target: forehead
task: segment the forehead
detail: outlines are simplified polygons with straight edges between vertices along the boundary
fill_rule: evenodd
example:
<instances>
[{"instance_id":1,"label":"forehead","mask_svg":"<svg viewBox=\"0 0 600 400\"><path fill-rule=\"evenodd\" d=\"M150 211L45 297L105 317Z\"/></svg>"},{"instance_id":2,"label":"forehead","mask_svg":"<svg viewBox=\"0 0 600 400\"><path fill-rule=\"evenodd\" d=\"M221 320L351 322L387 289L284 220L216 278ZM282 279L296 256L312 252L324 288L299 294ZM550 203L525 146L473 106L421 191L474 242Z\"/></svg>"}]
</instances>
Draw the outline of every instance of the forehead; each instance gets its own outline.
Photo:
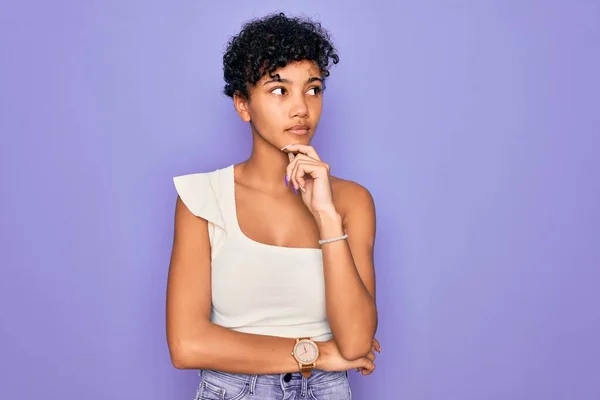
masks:
<instances>
[{"instance_id":1,"label":"forehead","mask_svg":"<svg viewBox=\"0 0 600 400\"><path fill-rule=\"evenodd\" d=\"M278 74L281 79L285 79L295 83L305 83L308 78L315 77L321 77L321 73L316 62L311 60L304 60L291 62L285 66L277 69L271 73L272 77ZM273 78L267 74L261 78L260 82L271 80Z\"/></svg>"}]
</instances>

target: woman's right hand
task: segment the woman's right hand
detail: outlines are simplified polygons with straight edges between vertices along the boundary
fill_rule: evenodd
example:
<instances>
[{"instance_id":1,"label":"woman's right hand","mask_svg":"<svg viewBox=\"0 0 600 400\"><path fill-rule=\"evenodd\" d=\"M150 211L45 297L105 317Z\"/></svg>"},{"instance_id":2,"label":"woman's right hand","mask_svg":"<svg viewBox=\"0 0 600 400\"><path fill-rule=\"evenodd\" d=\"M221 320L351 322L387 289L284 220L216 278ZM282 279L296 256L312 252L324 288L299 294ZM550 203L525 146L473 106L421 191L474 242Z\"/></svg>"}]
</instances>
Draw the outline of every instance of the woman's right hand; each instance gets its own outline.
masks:
<instances>
[{"instance_id":1,"label":"woman's right hand","mask_svg":"<svg viewBox=\"0 0 600 400\"><path fill-rule=\"evenodd\" d=\"M361 372L362 375L370 375L375 369L375 356L373 348L367 356L356 360L347 360L340 354L334 339L327 341L318 343L319 351L319 356L316 368L326 371L344 371L354 369Z\"/></svg>"}]
</instances>

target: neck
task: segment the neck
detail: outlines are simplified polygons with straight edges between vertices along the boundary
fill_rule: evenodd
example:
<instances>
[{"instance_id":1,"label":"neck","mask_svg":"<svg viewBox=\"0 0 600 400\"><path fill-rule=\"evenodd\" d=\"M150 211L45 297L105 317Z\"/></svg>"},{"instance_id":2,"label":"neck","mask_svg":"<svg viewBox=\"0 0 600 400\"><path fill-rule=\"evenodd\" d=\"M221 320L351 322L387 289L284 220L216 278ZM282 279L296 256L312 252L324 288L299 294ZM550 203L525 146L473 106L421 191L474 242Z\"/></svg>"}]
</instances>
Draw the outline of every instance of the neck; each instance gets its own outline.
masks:
<instances>
[{"instance_id":1,"label":"neck","mask_svg":"<svg viewBox=\"0 0 600 400\"><path fill-rule=\"evenodd\" d=\"M292 185L290 183L289 188L285 188L285 181L286 169L289 163L289 159L287 154L264 140L257 134L253 132L253 147L250 157L241 166L241 177L245 185L253 187L259 187L265 191L274 192L283 192L291 190Z\"/></svg>"}]
</instances>

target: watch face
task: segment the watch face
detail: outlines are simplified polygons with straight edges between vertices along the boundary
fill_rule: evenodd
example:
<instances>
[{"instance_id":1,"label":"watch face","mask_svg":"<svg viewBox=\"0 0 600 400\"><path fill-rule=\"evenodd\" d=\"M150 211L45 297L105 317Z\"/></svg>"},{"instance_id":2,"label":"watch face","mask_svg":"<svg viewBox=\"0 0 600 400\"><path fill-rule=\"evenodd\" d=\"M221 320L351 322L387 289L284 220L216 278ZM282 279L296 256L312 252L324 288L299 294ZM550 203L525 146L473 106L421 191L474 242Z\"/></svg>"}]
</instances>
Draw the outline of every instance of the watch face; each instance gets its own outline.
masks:
<instances>
[{"instance_id":1,"label":"watch face","mask_svg":"<svg viewBox=\"0 0 600 400\"><path fill-rule=\"evenodd\" d=\"M305 364L310 364L314 362L318 356L318 349L316 345L312 342L308 341L300 341L295 347L294 354L298 361Z\"/></svg>"}]
</instances>

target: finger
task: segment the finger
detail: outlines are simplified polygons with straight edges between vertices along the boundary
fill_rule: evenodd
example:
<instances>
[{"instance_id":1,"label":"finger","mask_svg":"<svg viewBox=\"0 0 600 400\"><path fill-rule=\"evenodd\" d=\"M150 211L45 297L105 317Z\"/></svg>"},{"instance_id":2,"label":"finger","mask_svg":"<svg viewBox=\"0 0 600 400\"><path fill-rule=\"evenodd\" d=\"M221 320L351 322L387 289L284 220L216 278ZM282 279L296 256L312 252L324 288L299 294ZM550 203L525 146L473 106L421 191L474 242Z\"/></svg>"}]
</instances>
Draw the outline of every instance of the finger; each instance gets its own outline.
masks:
<instances>
[{"instance_id":1,"label":"finger","mask_svg":"<svg viewBox=\"0 0 600 400\"><path fill-rule=\"evenodd\" d=\"M286 168L286 182L288 186L291 181L293 186L292 178L292 174L293 168L295 166L294 161L295 157L293 153L288 153L288 157L290 162ZM296 189L295 185L294 188Z\"/></svg>"},{"instance_id":2,"label":"finger","mask_svg":"<svg viewBox=\"0 0 600 400\"><path fill-rule=\"evenodd\" d=\"M376 357L373 351L371 351L366 357L372 361L375 361Z\"/></svg>"},{"instance_id":3,"label":"finger","mask_svg":"<svg viewBox=\"0 0 600 400\"><path fill-rule=\"evenodd\" d=\"M371 350L372 352L376 352L380 353L380 352L374 344Z\"/></svg>"},{"instance_id":4,"label":"finger","mask_svg":"<svg viewBox=\"0 0 600 400\"><path fill-rule=\"evenodd\" d=\"M301 153L287 153L290 160L290 161L295 160L304 160L306 161L315 163L316 162L320 162L320 161ZM292 154L292 158L290 158L290 154L291 156Z\"/></svg>"},{"instance_id":5,"label":"finger","mask_svg":"<svg viewBox=\"0 0 600 400\"><path fill-rule=\"evenodd\" d=\"M362 363L361 367L364 369L366 369L371 370L375 368L375 363L371 360L365 357L362 359Z\"/></svg>"},{"instance_id":6,"label":"finger","mask_svg":"<svg viewBox=\"0 0 600 400\"><path fill-rule=\"evenodd\" d=\"M370 375L374 372L375 368L374 368L371 370L364 369L361 371L361 375L366 376Z\"/></svg>"},{"instance_id":7,"label":"finger","mask_svg":"<svg viewBox=\"0 0 600 400\"><path fill-rule=\"evenodd\" d=\"M289 152L293 151L297 151L306 155L316 160L320 160L320 158L314 148L311 146L299 144L291 144L286 146L285 146L280 150Z\"/></svg>"},{"instance_id":8,"label":"finger","mask_svg":"<svg viewBox=\"0 0 600 400\"><path fill-rule=\"evenodd\" d=\"M362 369L361 371L361 375L366 376L370 375L375 371L375 367L371 368L373 369Z\"/></svg>"},{"instance_id":9,"label":"finger","mask_svg":"<svg viewBox=\"0 0 600 400\"><path fill-rule=\"evenodd\" d=\"M288 153L288 157L290 162L286 168L286 174L288 182L292 182L295 189L299 189L298 181L294 179L294 173L297 163L301 160L305 160L309 162L315 162L315 160L303 154L298 154Z\"/></svg>"},{"instance_id":10,"label":"finger","mask_svg":"<svg viewBox=\"0 0 600 400\"><path fill-rule=\"evenodd\" d=\"M366 358L363 358L363 365L361 369L361 374L364 375L369 375L374 371L375 367L375 363L370 360Z\"/></svg>"},{"instance_id":11,"label":"finger","mask_svg":"<svg viewBox=\"0 0 600 400\"><path fill-rule=\"evenodd\" d=\"M316 162L315 160L303 154L298 154L288 153L288 155L290 162L286 168L288 171L287 173L290 180L294 175L294 171L296 167L297 163L303 160L309 162Z\"/></svg>"},{"instance_id":12,"label":"finger","mask_svg":"<svg viewBox=\"0 0 600 400\"><path fill-rule=\"evenodd\" d=\"M310 175L314 180L318 175L318 168L324 168L324 166L318 163L304 160L299 160L301 161L296 162L294 168L292 172L292 178L298 185L301 190L305 191L306 180L305 175Z\"/></svg>"},{"instance_id":13,"label":"finger","mask_svg":"<svg viewBox=\"0 0 600 400\"><path fill-rule=\"evenodd\" d=\"M375 338L373 338L373 347L379 352L381 352L381 347L379 341Z\"/></svg>"},{"instance_id":14,"label":"finger","mask_svg":"<svg viewBox=\"0 0 600 400\"><path fill-rule=\"evenodd\" d=\"M311 161L303 160L298 160L295 167L294 171L296 177L303 177L304 175L308 175L314 179L327 177L329 173L327 164L320 162Z\"/></svg>"},{"instance_id":15,"label":"finger","mask_svg":"<svg viewBox=\"0 0 600 400\"><path fill-rule=\"evenodd\" d=\"M323 163L322 161L314 159L307 155L302 153L294 154L290 151L288 153L288 157L290 161L290 164L288 164L287 171L288 180L293 181L295 190L300 189L305 191L306 182L304 176L304 175L298 177L297 168L298 170L297 163L303 161L309 164L315 164L320 165L326 169L326 174L329 174L330 170L330 166L326 163ZM313 178L315 177L313 174Z\"/></svg>"}]
</instances>

